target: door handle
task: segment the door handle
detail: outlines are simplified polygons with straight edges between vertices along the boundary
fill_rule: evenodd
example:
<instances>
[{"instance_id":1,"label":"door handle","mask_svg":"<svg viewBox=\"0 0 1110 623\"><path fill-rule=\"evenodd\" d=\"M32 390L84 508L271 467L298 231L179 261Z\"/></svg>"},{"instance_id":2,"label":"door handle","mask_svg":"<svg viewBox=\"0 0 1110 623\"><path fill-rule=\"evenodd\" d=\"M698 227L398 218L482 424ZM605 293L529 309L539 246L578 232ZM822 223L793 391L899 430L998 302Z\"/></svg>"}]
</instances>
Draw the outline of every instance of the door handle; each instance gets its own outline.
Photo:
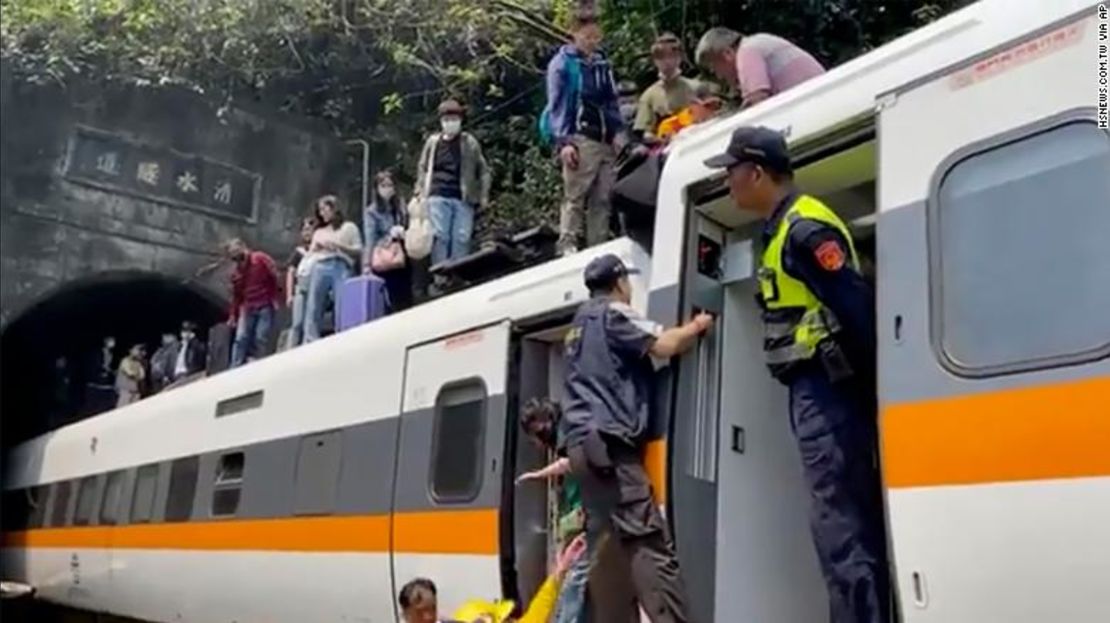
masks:
<instances>
[{"instance_id":1,"label":"door handle","mask_svg":"<svg viewBox=\"0 0 1110 623\"><path fill-rule=\"evenodd\" d=\"M745 452L745 432L744 427L733 425L731 427L731 450L743 455Z\"/></svg>"}]
</instances>

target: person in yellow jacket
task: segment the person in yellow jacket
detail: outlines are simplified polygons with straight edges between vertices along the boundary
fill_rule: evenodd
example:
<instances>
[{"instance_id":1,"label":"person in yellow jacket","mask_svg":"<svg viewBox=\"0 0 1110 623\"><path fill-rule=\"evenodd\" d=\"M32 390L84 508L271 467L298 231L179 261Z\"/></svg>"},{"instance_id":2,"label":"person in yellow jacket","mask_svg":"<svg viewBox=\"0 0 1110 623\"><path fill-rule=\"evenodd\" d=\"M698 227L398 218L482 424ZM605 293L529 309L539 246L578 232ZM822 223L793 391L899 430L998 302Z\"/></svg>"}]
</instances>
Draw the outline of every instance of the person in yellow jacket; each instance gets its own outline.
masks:
<instances>
[{"instance_id":1,"label":"person in yellow jacket","mask_svg":"<svg viewBox=\"0 0 1110 623\"><path fill-rule=\"evenodd\" d=\"M571 566L586 550L585 534L581 534L570 542L557 558L554 569L537 592L524 614L516 623L548 623L553 614L558 598L561 582L567 571ZM460 623L508 623L515 606L512 601L487 602L480 600L471 600L454 612L453 619Z\"/></svg>"}]
</instances>

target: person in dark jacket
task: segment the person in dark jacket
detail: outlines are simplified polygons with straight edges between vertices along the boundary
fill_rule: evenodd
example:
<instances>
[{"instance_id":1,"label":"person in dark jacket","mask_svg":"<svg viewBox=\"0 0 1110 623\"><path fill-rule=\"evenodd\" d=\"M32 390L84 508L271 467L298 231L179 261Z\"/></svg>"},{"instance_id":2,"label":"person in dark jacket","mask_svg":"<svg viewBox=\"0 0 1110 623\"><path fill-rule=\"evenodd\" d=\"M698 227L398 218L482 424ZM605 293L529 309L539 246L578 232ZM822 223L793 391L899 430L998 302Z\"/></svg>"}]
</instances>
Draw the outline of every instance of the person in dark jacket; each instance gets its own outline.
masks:
<instances>
[{"instance_id":1,"label":"person in dark jacket","mask_svg":"<svg viewBox=\"0 0 1110 623\"><path fill-rule=\"evenodd\" d=\"M400 311L411 306L413 293L411 276L412 270L411 265L402 253L403 264L387 270L375 270L373 263L374 255L380 247L390 248L399 245L403 253L404 233L408 225L408 215L397 189L392 172L384 169L376 175L374 195L370 205L365 207L363 215L363 238L365 242L364 250L363 273L373 272L384 280L390 301L391 311Z\"/></svg>"},{"instance_id":2,"label":"person in dark jacket","mask_svg":"<svg viewBox=\"0 0 1110 623\"><path fill-rule=\"evenodd\" d=\"M619 96L609 60L601 50L602 32L595 15L588 11L578 11L572 21L573 43L562 46L549 63L547 70L547 106L552 136L561 162L564 184L564 200L560 216L559 250L564 255L576 252L584 240L590 247L608 239L610 210L609 195L615 181L616 143L624 128L619 105Z\"/></svg>"},{"instance_id":3,"label":"person in dark jacket","mask_svg":"<svg viewBox=\"0 0 1110 623\"><path fill-rule=\"evenodd\" d=\"M183 321L181 330L179 346L175 358L172 373L172 378L175 383L203 371L206 367L207 347L204 341L198 337L196 323L189 321Z\"/></svg>"},{"instance_id":4,"label":"person in dark jacket","mask_svg":"<svg viewBox=\"0 0 1110 623\"><path fill-rule=\"evenodd\" d=\"M682 326L666 329L640 315L630 305L632 293L629 275L636 273L613 254L595 257L586 267L584 279L591 296L578 310L565 339L566 366L564 415L560 422L559 445L565 449L571 472L580 484L588 539L596 541L604 533L610 533L627 555L629 570L640 603L653 623L682 623L690 620L679 565L665 522L653 499L652 484L641 460L648 437L648 414L655 367L690 349L713 324L712 317L702 313Z\"/></svg>"}]
</instances>

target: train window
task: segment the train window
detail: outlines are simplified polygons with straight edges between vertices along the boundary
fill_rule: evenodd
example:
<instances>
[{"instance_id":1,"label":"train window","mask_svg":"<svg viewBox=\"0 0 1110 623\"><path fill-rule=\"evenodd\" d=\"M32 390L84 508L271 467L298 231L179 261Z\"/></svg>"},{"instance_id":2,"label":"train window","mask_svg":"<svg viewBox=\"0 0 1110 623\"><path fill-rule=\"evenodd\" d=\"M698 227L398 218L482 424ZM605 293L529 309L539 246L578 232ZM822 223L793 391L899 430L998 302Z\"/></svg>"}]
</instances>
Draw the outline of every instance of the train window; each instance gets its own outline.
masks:
<instances>
[{"instance_id":1,"label":"train window","mask_svg":"<svg viewBox=\"0 0 1110 623\"><path fill-rule=\"evenodd\" d=\"M89 476L81 480L78 487L77 500L73 523L76 525L89 525L95 513L98 490L97 492L98 476Z\"/></svg>"},{"instance_id":2,"label":"train window","mask_svg":"<svg viewBox=\"0 0 1110 623\"><path fill-rule=\"evenodd\" d=\"M100 524L105 525L111 525L116 524L118 520L119 508L122 495L125 473L122 471L116 471L108 475L103 492L102 497L99 520Z\"/></svg>"},{"instance_id":3,"label":"train window","mask_svg":"<svg viewBox=\"0 0 1110 623\"><path fill-rule=\"evenodd\" d=\"M334 511L336 493L340 469L341 449L341 435L339 431L307 436L301 439L296 469L294 511L296 515L326 514Z\"/></svg>"},{"instance_id":4,"label":"train window","mask_svg":"<svg viewBox=\"0 0 1110 623\"><path fill-rule=\"evenodd\" d=\"M471 501L477 496L482 484L482 471L486 393L484 384L479 380L444 387L437 398L433 434L431 488L432 495L438 502L455 503Z\"/></svg>"},{"instance_id":5,"label":"train window","mask_svg":"<svg viewBox=\"0 0 1110 623\"><path fill-rule=\"evenodd\" d=\"M72 482L63 482L55 483L50 520L50 527L56 527L65 526L68 519L69 503L72 486Z\"/></svg>"},{"instance_id":6,"label":"train window","mask_svg":"<svg viewBox=\"0 0 1110 623\"><path fill-rule=\"evenodd\" d=\"M1072 121L999 144L995 143L955 162L941 178L930 206L930 239L936 261L932 270L933 306L933 338L942 360L955 372L971 376L984 376L1072 363L1110 356L1110 256L1104 246L1110 223L1110 135L1089 121Z\"/></svg>"},{"instance_id":7,"label":"train window","mask_svg":"<svg viewBox=\"0 0 1110 623\"><path fill-rule=\"evenodd\" d=\"M215 417L220 418L259 408L263 405L264 391L254 391L218 402L216 406Z\"/></svg>"},{"instance_id":8,"label":"train window","mask_svg":"<svg viewBox=\"0 0 1110 623\"><path fill-rule=\"evenodd\" d=\"M153 511L159 471L159 465L153 464L140 467L137 472L133 492L130 517L132 523L150 522L153 517Z\"/></svg>"},{"instance_id":9,"label":"train window","mask_svg":"<svg viewBox=\"0 0 1110 623\"><path fill-rule=\"evenodd\" d=\"M171 465L170 479L165 511L165 521L186 521L192 516L193 504L196 491L199 461L196 455L175 460Z\"/></svg>"},{"instance_id":10,"label":"train window","mask_svg":"<svg viewBox=\"0 0 1110 623\"><path fill-rule=\"evenodd\" d=\"M245 467L245 457L243 452L233 452L221 456L218 463L213 488L211 511L211 516L232 516L237 513L241 496Z\"/></svg>"}]
</instances>

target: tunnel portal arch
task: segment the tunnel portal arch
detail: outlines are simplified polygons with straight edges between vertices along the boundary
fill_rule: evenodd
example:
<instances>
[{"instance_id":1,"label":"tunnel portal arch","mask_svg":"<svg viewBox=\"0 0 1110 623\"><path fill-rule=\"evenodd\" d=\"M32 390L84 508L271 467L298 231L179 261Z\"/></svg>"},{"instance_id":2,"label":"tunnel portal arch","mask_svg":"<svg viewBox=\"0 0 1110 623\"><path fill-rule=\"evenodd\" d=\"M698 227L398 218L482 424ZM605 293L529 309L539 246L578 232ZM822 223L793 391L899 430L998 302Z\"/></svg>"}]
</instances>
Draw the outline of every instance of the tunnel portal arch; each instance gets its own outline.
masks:
<instances>
[{"instance_id":1,"label":"tunnel portal arch","mask_svg":"<svg viewBox=\"0 0 1110 623\"><path fill-rule=\"evenodd\" d=\"M208 327L225 320L226 302L224 297L195 282L164 274L142 271L114 271L101 273L60 285L31 303L0 331L0 424L5 447L91 414L83 392L105 336L115 336L117 361L133 344L146 344L150 353L157 348L163 333L178 333L182 322L190 319L200 327L200 337L205 340Z\"/></svg>"}]
</instances>

